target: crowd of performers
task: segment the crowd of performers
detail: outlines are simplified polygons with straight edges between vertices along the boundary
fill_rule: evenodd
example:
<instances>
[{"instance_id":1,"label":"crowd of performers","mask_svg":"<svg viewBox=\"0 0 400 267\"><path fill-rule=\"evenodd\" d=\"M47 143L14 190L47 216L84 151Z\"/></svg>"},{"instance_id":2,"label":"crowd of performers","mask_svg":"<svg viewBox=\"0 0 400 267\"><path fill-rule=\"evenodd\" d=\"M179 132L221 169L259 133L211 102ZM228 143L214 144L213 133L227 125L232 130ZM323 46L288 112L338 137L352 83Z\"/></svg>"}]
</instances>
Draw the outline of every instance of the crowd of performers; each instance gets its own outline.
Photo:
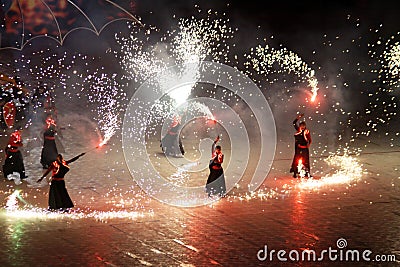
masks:
<instances>
[{"instance_id":1,"label":"crowd of performers","mask_svg":"<svg viewBox=\"0 0 400 267\"><path fill-rule=\"evenodd\" d=\"M74 205L67 191L65 184L64 177L69 170L69 164L75 161L85 154L85 152L69 160L64 160L63 156L58 153L56 142L57 126L54 117L56 113L54 102L49 91L46 90L45 85L41 83L31 98L31 103L36 115L40 117L45 116L45 125L43 131L43 144L41 154L40 163L46 171L37 182L41 182L50 172L52 173L49 194L48 206L49 210L64 211L69 211ZM310 170L309 148L312 141L310 131L308 130L304 121L298 122L305 115L300 113L293 122L296 133L294 134L295 144L295 151L290 171L295 178L300 177L311 177ZM20 149L23 145L21 134L23 129L21 126L16 126L14 131L10 135L8 143L5 149L5 158L3 168L4 177L10 180L14 179L17 185L27 178L22 155ZM211 158L209 164L209 175L205 187L205 191L209 197L216 196L223 197L227 194L223 167L222 166L224 159L221 146L216 144L220 141L219 135L213 142L211 152ZM182 157L185 153L180 136L180 131L182 127L181 121L181 117L175 116L165 135L162 139L160 145L164 153L169 156ZM22 108L19 112L23 113L15 117L16 121L23 119L25 107L22 103L27 103L24 99L27 95L20 81L14 79L6 81L14 85L9 90L2 90L1 103L3 109L5 104L15 100L15 97L19 97L18 102ZM2 123L6 124L7 117L2 115ZM42 113L37 111L41 109ZM0 78L4 80L4 76Z\"/></svg>"},{"instance_id":2,"label":"crowd of performers","mask_svg":"<svg viewBox=\"0 0 400 267\"><path fill-rule=\"evenodd\" d=\"M48 205L48 209L54 211L68 211L74 206L65 186L64 177L69 170L69 164L84 155L85 153L79 155L70 160L64 160L62 155L58 153L56 142L57 127L55 119L57 116L54 99L50 90L48 90L45 83L40 82L32 95L25 87L22 81L16 77L12 78L0 73L0 85L1 93L0 97L1 127L5 132L14 129L9 136L8 142L5 148L5 157L2 170L4 177L8 180L13 180L18 185L28 178L25 169L23 156L20 150L23 145L22 134L23 128L23 124L27 125L33 121L40 122L44 124L42 132L43 139L43 143L40 160L43 169L47 170L37 182L42 181L50 172L52 173L49 194Z\"/></svg>"},{"instance_id":3,"label":"crowd of performers","mask_svg":"<svg viewBox=\"0 0 400 267\"><path fill-rule=\"evenodd\" d=\"M54 117L56 117L54 102L54 98L52 92L43 81L39 81L37 86L33 92L27 89L23 81L18 77L10 77L0 73L0 128L4 129L20 127L22 123L34 120L45 120L47 116L51 114Z\"/></svg>"},{"instance_id":4,"label":"crowd of performers","mask_svg":"<svg viewBox=\"0 0 400 267\"><path fill-rule=\"evenodd\" d=\"M294 178L312 178L310 164L310 154L309 149L312 142L311 134L304 121L298 122L305 114L299 114L292 123L296 131L294 135L295 142L294 146L295 150L290 170ZM210 196L218 195L218 196L222 197L226 195L226 189L224 173L222 165L224 157L221 146L217 145L220 139L218 136L213 143L212 148L211 159L209 165L209 170L210 172L206 184L206 193ZM179 132L181 129L181 119L179 116L175 116L166 134L161 141L161 146L164 153L169 156L182 157L184 153L182 142L179 136Z\"/></svg>"},{"instance_id":5,"label":"crowd of performers","mask_svg":"<svg viewBox=\"0 0 400 267\"><path fill-rule=\"evenodd\" d=\"M37 182L39 182L51 172L52 172L48 203L48 209L52 211L61 211L65 212L70 210L73 206L65 185L64 178L65 174L69 171L69 166L68 164L76 160L85 154L84 152L70 160L64 160L62 155L58 153L55 140L56 128L56 124L50 115L46 120L46 124L43 133L43 144L41 154L40 162L45 172ZM25 173L24 161L20 149L23 145L21 134L22 134L22 128L18 128L10 135L8 143L5 149L5 158L3 166L3 176L9 180L14 180L17 185L21 184L22 181L29 177Z\"/></svg>"},{"instance_id":6,"label":"crowd of performers","mask_svg":"<svg viewBox=\"0 0 400 267\"><path fill-rule=\"evenodd\" d=\"M43 133L43 144L40 161L45 172L37 182L41 182L50 172L52 173L49 194L48 205L48 209L54 211L68 211L74 207L73 203L66 189L64 178L69 169L69 164L75 161L85 154L85 152L69 160L64 160L63 156L58 153L55 141L56 127L56 123L50 115L46 120L46 124ZM292 172L294 177L312 177L310 171L309 148L311 144L311 135L304 121L299 123L299 119L304 115L300 113L293 122L296 132L294 135L295 141L295 151L290 172ZM209 163L209 175L205 186L205 190L209 197L216 196L223 197L227 194L224 172L222 165L224 161L224 157L221 146L216 144L220 141L219 135L212 144L211 153L211 159ZM22 154L19 148L23 146L21 135L22 129L18 127L10 136L9 141L5 150L6 156L3 168L4 176L10 179L14 179L19 181L27 178L25 171ZM184 154L182 144L179 138L179 129L181 122L180 120L174 120L166 134L168 142L166 142L164 136L162 145L165 153L169 153L175 156L178 150L182 155Z\"/></svg>"},{"instance_id":7,"label":"crowd of performers","mask_svg":"<svg viewBox=\"0 0 400 267\"><path fill-rule=\"evenodd\" d=\"M23 146L22 138L21 133L22 135L23 128L18 126L10 135L8 143L5 149L5 159L3 167L3 172L4 176L10 180L14 179L15 181L26 179L27 177L24 166L22 154L19 148ZM43 130L43 144L41 154L40 162L44 168L42 169L46 169L56 160L58 153L57 148L55 140L56 130L56 124L52 117L48 116L46 120L46 124Z\"/></svg>"}]
</instances>

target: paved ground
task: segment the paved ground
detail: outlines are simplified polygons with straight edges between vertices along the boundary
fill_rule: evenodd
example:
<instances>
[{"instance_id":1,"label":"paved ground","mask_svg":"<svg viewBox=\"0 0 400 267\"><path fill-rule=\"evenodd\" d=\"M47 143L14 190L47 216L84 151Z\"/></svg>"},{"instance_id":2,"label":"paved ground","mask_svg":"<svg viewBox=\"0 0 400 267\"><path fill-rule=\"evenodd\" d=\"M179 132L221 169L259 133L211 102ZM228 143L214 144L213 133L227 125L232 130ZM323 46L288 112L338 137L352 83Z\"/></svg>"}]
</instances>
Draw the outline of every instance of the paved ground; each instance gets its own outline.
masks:
<instances>
[{"instance_id":1,"label":"paved ground","mask_svg":"<svg viewBox=\"0 0 400 267\"><path fill-rule=\"evenodd\" d=\"M73 164L66 180L68 190L76 206L71 214L46 213L48 188L47 182L38 185L34 182L42 173L39 162L41 139L32 129L24 132L25 145L23 149L29 180L18 185L11 181L3 179L0 186L2 197L0 216L0 266L285 266L289 265L300 266L397 266L400 259L400 213L398 209L400 201L400 169L398 165L400 154L399 143L377 136L375 144L359 138L352 146L364 148L361 155L355 157L362 167L362 177L349 182L333 185L322 183L312 188L301 188L302 182L291 177L287 172L291 159L291 149L286 142L279 142L276 157L271 171L261 188L254 195L247 193L245 183L231 191L227 197L210 205L193 208L181 208L163 204L145 194L132 179L124 163L118 135L104 149L92 151ZM65 125L70 125L68 119L75 120L75 126L64 127L61 140L64 145L63 152L66 158L90 149L96 136L81 135L81 124L88 126L83 118L67 116L60 119ZM339 171L340 168L323 169L323 157L316 155L313 159L316 178ZM368 256L372 261L377 255L386 256L395 255L397 261L388 263L368 262L361 258L361 253L366 250L373 252ZM325 260L316 262L304 261L292 261L289 257L314 252ZM360 261L346 261L346 252L360 252ZM281 262L276 254L278 250L284 250L288 262ZM336 262L331 259L325 250L333 250L331 257L337 256ZM261 250L267 248L267 255ZM341 252L343 261L339 261ZM351 167L346 171L353 171Z\"/></svg>"},{"instance_id":2,"label":"paved ground","mask_svg":"<svg viewBox=\"0 0 400 267\"><path fill-rule=\"evenodd\" d=\"M267 245L268 251L283 249L288 253L295 249L300 254L307 249L316 251L319 256L322 250L337 249L337 239L344 238L348 244L342 251L349 249L362 251L372 250L371 259L379 254L393 254L400 260L400 214L398 207L400 200L400 173L398 167L399 152L395 147L391 150L379 151L372 147L358 158L368 171L360 180L349 185L333 185L314 190L302 190L296 187L297 181L280 170L285 168L290 160L277 158L270 176L259 190L265 195L251 196L246 194L244 189L236 189L227 197L211 205L193 208L179 208L163 204L146 196L129 177L122 167L111 179L100 181L79 179L78 173L72 170L67 184L71 196L76 204L76 210L72 214L60 215L49 214L29 208L22 212L2 210L0 216L1 231L0 240L0 266L281 266L289 265L278 260L277 255L273 253L273 260L260 261L256 254ZM24 207L22 199L35 207L46 208L48 186L33 188L24 183L18 187L11 181L3 181L1 188L5 197L19 189L22 197L17 201L20 208ZM326 254L323 262L289 262L295 266L349 266L349 262L331 261ZM350 262L360 266L379 266L377 262ZM86 159L75 165L81 168L90 161ZM396 266L398 262L384 263L382 266ZM90 162L99 160L96 154L91 157ZM7 198L1 203L6 206Z\"/></svg>"}]
</instances>

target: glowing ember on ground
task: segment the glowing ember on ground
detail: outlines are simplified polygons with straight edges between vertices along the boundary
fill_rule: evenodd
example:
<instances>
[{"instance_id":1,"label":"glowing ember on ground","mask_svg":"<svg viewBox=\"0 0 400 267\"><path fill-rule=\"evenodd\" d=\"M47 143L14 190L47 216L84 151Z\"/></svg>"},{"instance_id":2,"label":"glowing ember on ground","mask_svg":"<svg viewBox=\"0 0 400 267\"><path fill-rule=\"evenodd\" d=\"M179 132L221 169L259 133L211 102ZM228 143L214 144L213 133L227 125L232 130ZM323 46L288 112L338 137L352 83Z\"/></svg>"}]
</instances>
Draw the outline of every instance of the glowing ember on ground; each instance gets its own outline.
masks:
<instances>
[{"instance_id":1,"label":"glowing ember on ground","mask_svg":"<svg viewBox=\"0 0 400 267\"><path fill-rule=\"evenodd\" d=\"M152 213L148 213L132 211L86 211L73 211L68 213L58 212L51 212L45 209L33 208L29 209L15 209L6 211L5 216L14 218L29 219L67 219L88 219L92 218L99 221L105 222L106 220L121 219L126 219L135 220L147 216L152 216Z\"/></svg>"},{"instance_id":2,"label":"glowing ember on ground","mask_svg":"<svg viewBox=\"0 0 400 267\"><path fill-rule=\"evenodd\" d=\"M299 159L297 167L297 173L299 173L299 176L302 178L304 178L306 174L305 169L304 171L304 166L302 162L302 159Z\"/></svg>"},{"instance_id":3,"label":"glowing ember on ground","mask_svg":"<svg viewBox=\"0 0 400 267\"><path fill-rule=\"evenodd\" d=\"M9 211L18 209L18 204L19 190L15 190L12 194L7 197L6 207L6 211L7 210Z\"/></svg>"},{"instance_id":4,"label":"glowing ember on ground","mask_svg":"<svg viewBox=\"0 0 400 267\"><path fill-rule=\"evenodd\" d=\"M341 156L339 155L334 155L329 157L325 160L329 166L334 167L337 169L333 174L328 174L323 176L319 179L302 179L300 183L297 186L301 189L316 189L327 186L331 185L342 184L352 184L360 180L364 173L361 165L355 157L346 155Z\"/></svg>"}]
</instances>

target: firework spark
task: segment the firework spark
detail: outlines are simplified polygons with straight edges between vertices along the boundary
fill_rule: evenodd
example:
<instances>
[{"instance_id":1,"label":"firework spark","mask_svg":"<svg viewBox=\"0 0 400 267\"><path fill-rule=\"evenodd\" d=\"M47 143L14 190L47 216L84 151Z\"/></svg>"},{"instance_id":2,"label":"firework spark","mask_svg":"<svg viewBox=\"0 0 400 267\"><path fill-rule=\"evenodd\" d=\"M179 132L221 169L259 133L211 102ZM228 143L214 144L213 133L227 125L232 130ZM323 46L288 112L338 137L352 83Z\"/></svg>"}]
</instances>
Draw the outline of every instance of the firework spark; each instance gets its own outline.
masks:
<instances>
[{"instance_id":1,"label":"firework spark","mask_svg":"<svg viewBox=\"0 0 400 267\"><path fill-rule=\"evenodd\" d=\"M382 54L380 58L381 68L379 72L381 79L383 79L383 83L388 85L391 89L392 88L399 84L400 78L400 42L393 42L393 37L387 41L385 49Z\"/></svg>"},{"instance_id":2,"label":"firework spark","mask_svg":"<svg viewBox=\"0 0 400 267\"><path fill-rule=\"evenodd\" d=\"M162 107L169 106L165 113L169 114L173 109L185 103L196 83L186 84L174 89L179 80L186 81L184 80L196 81L199 77L199 69L201 61L208 59L217 61L226 56L228 47L220 46L227 39L232 37L233 30L226 25L227 21L222 19L195 19L179 19L177 29L170 32L159 40L154 44L146 43L137 37L139 32L133 32L129 38L120 37L116 37L117 42L121 45L121 51L120 61L125 72L125 78L143 82L155 74L166 70L170 67L175 65L190 66L190 68L184 68L178 73L170 73L167 79L157 81L159 86L164 92L168 92L172 88L168 95L173 102L169 104L163 103ZM144 33L149 41L149 36L155 28L151 28ZM141 31L142 29L132 28ZM196 64L197 68L192 67Z\"/></svg>"},{"instance_id":3,"label":"firework spark","mask_svg":"<svg viewBox=\"0 0 400 267\"><path fill-rule=\"evenodd\" d=\"M89 75L84 81L85 83L90 84L90 92L91 92L88 96L89 102L96 103L94 110L91 110L96 114L101 115L96 118L99 125L100 130L103 134L103 139L98 146L100 147L107 143L112 136L114 135L119 128L121 122L119 116L120 112L123 108L122 100L125 95L120 92L119 84L116 82L115 75L111 77L103 74L97 76L93 75Z\"/></svg>"},{"instance_id":4,"label":"firework spark","mask_svg":"<svg viewBox=\"0 0 400 267\"><path fill-rule=\"evenodd\" d=\"M56 212L50 212L46 209L35 208L25 209L20 209L17 208L13 209L8 209L6 213L7 217L27 219L42 219L47 220L76 219L74 220L83 219L87 219L91 218L103 222L107 222L108 220L119 219L125 219L136 220L144 217L147 215L152 216L151 212L147 214L146 213L134 211L83 211L71 211L70 213Z\"/></svg>"},{"instance_id":5,"label":"firework spark","mask_svg":"<svg viewBox=\"0 0 400 267\"><path fill-rule=\"evenodd\" d=\"M245 63L246 67L251 67L259 74L263 75L267 75L275 72L278 73L284 72L288 73L292 73L303 81L307 81L309 86L311 87L311 91L312 95L310 101L314 102L317 96L318 88L318 81L315 76L315 71L310 68L302 59L300 56L286 48L283 48L278 50L273 48L268 45L263 46L259 45L251 50L250 54L245 57L249 60ZM275 69L275 64L278 64L279 69Z\"/></svg>"},{"instance_id":6,"label":"firework spark","mask_svg":"<svg viewBox=\"0 0 400 267\"><path fill-rule=\"evenodd\" d=\"M335 173L326 175L318 179L302 179L298 186L301 189L317 189L328 186L332 185L343 184L350 184L355 183L361 179L364 173L361 165L355 157L344 154L346 155L339 156L341 155L333 155L329 157L325 160L329 166L334 167L338 170Z\"/></svg>"}]
</instances>

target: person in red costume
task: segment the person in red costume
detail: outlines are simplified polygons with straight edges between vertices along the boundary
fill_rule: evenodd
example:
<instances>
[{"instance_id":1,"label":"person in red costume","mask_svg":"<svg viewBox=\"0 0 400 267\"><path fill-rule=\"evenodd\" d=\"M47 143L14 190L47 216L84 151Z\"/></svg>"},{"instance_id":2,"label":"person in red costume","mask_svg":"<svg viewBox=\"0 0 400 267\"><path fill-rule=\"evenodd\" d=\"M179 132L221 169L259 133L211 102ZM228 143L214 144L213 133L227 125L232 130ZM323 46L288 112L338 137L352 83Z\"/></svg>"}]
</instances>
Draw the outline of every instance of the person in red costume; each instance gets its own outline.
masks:
<instances>
[{"instance_id":1,"label":"person in red costume","mask_svg":"<svg viewBox=\"0 0 400 267\"><path fill-rule=\"evenodd\" d=\"M179 116L175 116L165 136L162 138L160 146L162 147L163 152L167 155L177 157L183 157L183 156L185 152L183 147L182 142L179 136L179 132L181 128L181 117Z\"/></svg>"},{"instance_id":2,"label":"person in red costume","mask_svg":"<svg viewBox=\"0 0 400 267\"><path fill-rule=\"evenodd\" d=\"M37 182L41 182L51 171L52 175L49 193L48 208L51 211L57 211L68 212L74 205L69 195L65 185L64 176L68 172L70 168L68 164L75 161L86 153L81 153L81 154L69 160L64 160L63 156L60 154L57 155L57 159L51 164L47 170Z\"/></svg>"},{"instance_id":3,"label":"person in red costume","mask_svg":"<svg viewBox=\"0 0 400 267\"><path fill-rule=\"evenodd\" d=\"M305 169L305 175L311 178L310 169L309 148L312 142L310 131L308 130L304 121L298 123L299 119L305 115L300 113L293 122L294 128L296 129L296 133L294 134L295 140L295 151L290 172L293 172L293 177L296 178L299 173L298 166L303 165ZM301 160L301 164L299 164L300 162Z\"/></svg>"},{"instance_id":4,"label":"person in red costume","mask_svg":"<svg viewBox=\"0 0 400 267\"><path fill-rule=\"evenodd\" d=\"M221 139L218 135L213 143L212 148L212 159L210 160L209 167L210 173L207 180L206 187L206 191L209 197L212 195L218 195L222 197L226 195L226 187L224 173L222 165L224 158L222 151L221 146L217 145L217 142Z\"/></svg>"},{"instance_id":5,"label":"person in red costume","mask_svg":"<svg viewBox=\"0 0 400 267\"><path fill-rule=\"evenodd\" d=\"M27 178L25 171L23 159L22 154L19 148L23 146L22 137L21 138L22 131L21 127L13 132L10 136L9 141L5 149L6 158L3 167L3 173L5 178L9 179L10 175L14 173L19 173L19 179L23 179Z\"/></svg>"}]
</instances>

